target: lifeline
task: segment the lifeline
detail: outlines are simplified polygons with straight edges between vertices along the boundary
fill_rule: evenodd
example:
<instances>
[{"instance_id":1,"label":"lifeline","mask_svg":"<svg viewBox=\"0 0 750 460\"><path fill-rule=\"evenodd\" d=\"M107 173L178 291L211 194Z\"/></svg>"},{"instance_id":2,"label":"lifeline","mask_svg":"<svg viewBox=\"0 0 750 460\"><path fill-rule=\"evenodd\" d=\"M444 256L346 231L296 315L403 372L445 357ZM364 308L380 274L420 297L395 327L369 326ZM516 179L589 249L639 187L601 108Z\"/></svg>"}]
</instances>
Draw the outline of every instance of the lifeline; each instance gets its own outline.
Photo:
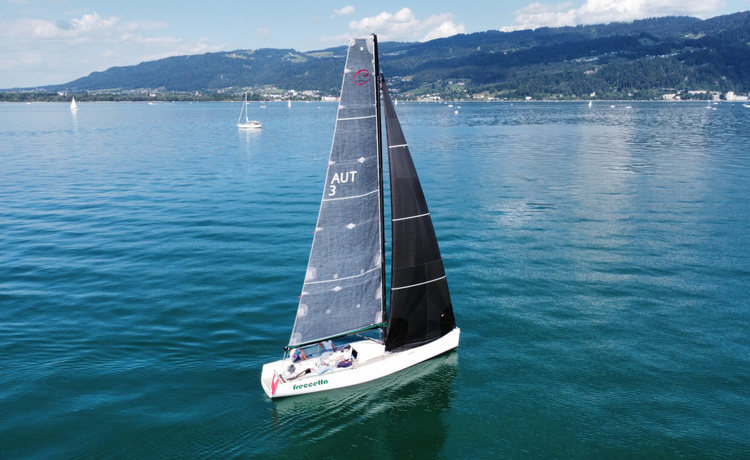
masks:
<instances>
[{"instance_id":1,"label":"lifeline","mask_svg":"<svg viewBox=\"0 0 750 460\"><path fill-rule=\"evenodd\" d=\"M327 380L320 379L319 381L303 384L297 385L293 385L293 390L304 388L311 387L319 385L328 384Z\"/></svg>"}]
</instances>

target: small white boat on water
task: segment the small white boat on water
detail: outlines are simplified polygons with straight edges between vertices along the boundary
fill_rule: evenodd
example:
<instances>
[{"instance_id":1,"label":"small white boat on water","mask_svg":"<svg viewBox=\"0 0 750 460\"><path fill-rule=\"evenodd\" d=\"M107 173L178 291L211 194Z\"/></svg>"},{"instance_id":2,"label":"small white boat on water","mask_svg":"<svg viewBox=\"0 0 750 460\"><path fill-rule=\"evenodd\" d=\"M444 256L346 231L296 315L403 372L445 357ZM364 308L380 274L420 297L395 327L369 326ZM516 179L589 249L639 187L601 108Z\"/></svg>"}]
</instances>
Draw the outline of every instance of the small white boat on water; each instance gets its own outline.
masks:
<instances>
[{"instance_id":1,"label":"small white boat on water","mask_svg":"<svg viewBox=\"0 0 750 460\"><path fill-rule=\"evenodd\" d=\"M78 110L78 106L77 105L74 96L71 101L70 108L71 111L76 111Z\"/></svg>"},{"instance_id":2,"label":"small white boat on water","mask_svg":"<svg viewBox=\"0 0 750 460\"><path fill-rule=\"evenodd\" d=\"M249 120L248 115L248 108L247 93L245 93L245 98L242 106L240 115L237 124L238 127L242 129L261 129L263 124L258 121L254 120ZM242 119L244 113L244 122Z\"/></svg>"},{"instance_id":3,"label":"small white boat on water","mask_svg":"<svg viewBox=\"0 0 750 460\"><path fill-rule=\"evenodd\" d=\"M377 37L351 40L348 51L325 185L304 282L291 335L282 359L265 364L261 373L261 385L270 399L348 387L383 378L458 348L460 331L456 324L444 267L427 204L404 136L385 82L377 66ZM384 109L391 204L390 254L386 254L385 237L383 173L383 147L379 141L381 129L381 102ZM391 286L386 289L386 257L391 261ZM385 305L389 293L390 305Z\"/></svg>"}]
</instances>

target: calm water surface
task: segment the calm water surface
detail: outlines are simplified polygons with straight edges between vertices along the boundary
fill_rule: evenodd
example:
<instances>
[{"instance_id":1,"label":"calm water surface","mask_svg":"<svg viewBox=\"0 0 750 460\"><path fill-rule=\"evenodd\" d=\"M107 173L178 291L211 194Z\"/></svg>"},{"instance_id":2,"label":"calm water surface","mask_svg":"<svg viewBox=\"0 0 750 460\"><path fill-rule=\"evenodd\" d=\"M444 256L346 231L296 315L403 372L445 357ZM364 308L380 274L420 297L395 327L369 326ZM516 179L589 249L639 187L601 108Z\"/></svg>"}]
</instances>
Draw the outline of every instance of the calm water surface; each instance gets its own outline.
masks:
<instances>
[{"instance_id":1,"label":"calm water surface","mask_svg":"<svg viewBox=\"0 0 750 460\"><path fill-rule=\"evenodd\" d=\"M290 335L317 214L334 124L336 104L254 104L250 114L264 123L263 132L242 132L234 126L240 103L188 104L83 103L75 114L64 104L0 104L0 458L366 458L374 451L383 458L749 458L750 447L750 109L725 102L708 111L702 103L594 103L463 104L457 115L445 104L400 104L397 108L420 173L441 244L462 340L459 350L388 379L335 392L271 402L258 383L262 363L278 358Z\"/></svg>"}]
</instances>

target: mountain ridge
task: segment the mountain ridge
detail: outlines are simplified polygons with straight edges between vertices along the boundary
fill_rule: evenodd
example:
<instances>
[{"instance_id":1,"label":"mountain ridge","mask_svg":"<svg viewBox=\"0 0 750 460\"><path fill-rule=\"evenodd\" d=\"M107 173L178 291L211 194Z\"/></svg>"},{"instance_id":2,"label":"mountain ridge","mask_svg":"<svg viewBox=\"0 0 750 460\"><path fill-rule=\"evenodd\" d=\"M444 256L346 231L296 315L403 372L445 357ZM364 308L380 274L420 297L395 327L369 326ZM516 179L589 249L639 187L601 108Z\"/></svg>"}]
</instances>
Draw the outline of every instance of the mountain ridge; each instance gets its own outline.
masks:
<instances>
[{"instance_id":1,"label":"mountain ridge","mask_svg":"<svg viewBox=\"0 0 750 460\"><path fill-rule=\"evenodd\" d=\"M673 16L604 24L516 31L512 32L489 31L457 35L421 43L380 42L381 65L393 92L404 98L432 95L447 99L521 99L525 98L566 99L576 98L647 99L659 98L666 92L687 93L693 91L747 93L750 89L750 11L702 20L685 16ZM83 98L104 93L207 93L218 99L236 95L248 89L257 96L273 87L283 90L307 91L334 96L338 94L346 46L306 52L284 49L237 50L196 55L175 56L130 66L114 67L59 85L9 90L4 92L68 93L81 94Z\"/></svg>"}]
</instances>

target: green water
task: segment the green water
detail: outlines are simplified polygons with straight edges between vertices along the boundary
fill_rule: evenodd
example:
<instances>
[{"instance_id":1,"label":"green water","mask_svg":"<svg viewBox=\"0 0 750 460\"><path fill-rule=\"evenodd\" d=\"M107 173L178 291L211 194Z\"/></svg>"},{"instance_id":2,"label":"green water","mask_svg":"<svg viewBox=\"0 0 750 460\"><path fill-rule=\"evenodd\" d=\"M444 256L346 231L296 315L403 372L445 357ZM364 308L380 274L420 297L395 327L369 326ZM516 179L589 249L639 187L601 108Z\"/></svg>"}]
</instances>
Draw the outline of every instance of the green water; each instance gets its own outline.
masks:
<instances>
[{"instance_id":1,"label":"green water","mask_svg":"<svg viewBox=\"0 0 750 460\"><path fill-rule=\"evenodd\" d=\"M442 104L399 104L397 109L424 187L443 254L461 338L459 350L384 380L340 391L277 401L268 400L259 384L261 364L280 358L291 332L321 196L335 118L336 104L256 104L249 109L263 124L262 132L239 132L234 125L241 104L96 104L82 104L75 115L63 104L0 104L0 458L447 458L746 458L750 453L750 251L750 109L726 102L709 111L701 103L605 103L462 104L459 113Z\"/></svg>"}]
</instances>

